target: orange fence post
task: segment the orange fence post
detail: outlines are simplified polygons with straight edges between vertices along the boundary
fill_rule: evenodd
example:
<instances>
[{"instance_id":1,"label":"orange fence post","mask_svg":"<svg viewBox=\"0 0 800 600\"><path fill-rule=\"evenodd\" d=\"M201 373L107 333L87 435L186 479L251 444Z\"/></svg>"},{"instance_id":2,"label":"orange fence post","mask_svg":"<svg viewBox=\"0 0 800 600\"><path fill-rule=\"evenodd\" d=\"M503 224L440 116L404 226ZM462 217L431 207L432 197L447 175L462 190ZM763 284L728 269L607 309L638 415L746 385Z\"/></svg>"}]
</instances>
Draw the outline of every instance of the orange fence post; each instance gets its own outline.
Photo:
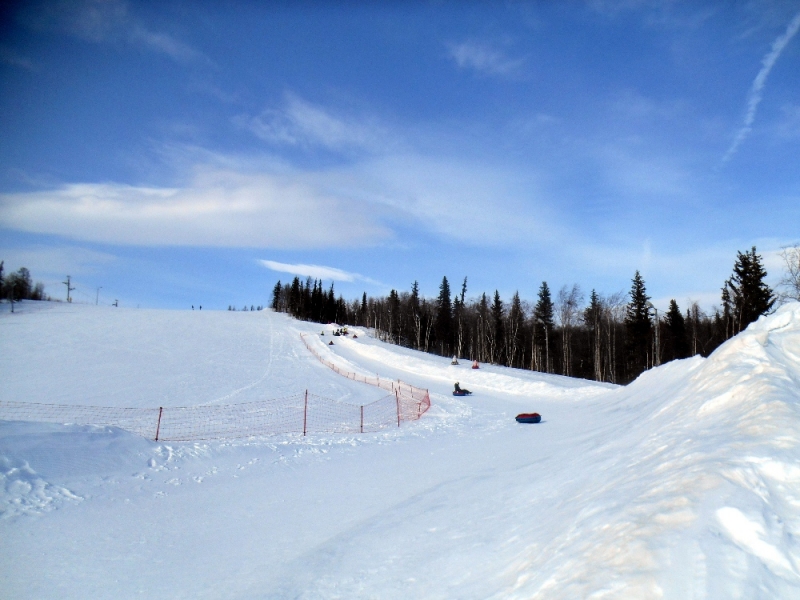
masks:
<instances>
[{"instance_id":1,"label":"orange fence post","mask_svg":"<svg viewBox=\"0 0 800 600\"><path fill-rule=\"evenodd\" d=\"M400 409L399 396L399 392L395 392L396 397L397 413L397 419L398 427L400 427Z\"/></svg>"}]
</instances>

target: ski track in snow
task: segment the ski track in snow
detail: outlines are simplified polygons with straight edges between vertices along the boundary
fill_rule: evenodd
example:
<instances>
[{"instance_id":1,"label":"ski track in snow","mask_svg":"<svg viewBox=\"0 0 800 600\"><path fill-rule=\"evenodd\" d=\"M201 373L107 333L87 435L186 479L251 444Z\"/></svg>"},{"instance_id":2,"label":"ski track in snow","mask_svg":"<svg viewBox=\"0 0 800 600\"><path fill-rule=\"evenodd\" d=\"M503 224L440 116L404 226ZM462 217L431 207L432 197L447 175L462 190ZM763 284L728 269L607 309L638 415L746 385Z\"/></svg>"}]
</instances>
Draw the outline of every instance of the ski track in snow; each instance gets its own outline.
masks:
<instances>
[{"instance_id":1,"label":"ski track in snow","mask_svg":"<svg viewBox=\"0 0 800 600\"><path fill-rule=\"evenodd\" d=\"M378 342L356 327L360 339L319 337L320 325L300 323L272 313L200 313L98 309L94 307L22 303L19 314L0 313L0 400L85 403L86 398L119 406L202 404L280 397L307 388L325 396L364 403L384 395L382 390L343 378L317 361L299 339L302 332L330 360L350 371L404 381L431 389L432 407L422 420L376 434L282 436L202 443L162 444L104 427L0 422L0 585L8 597L333 598L667 598L800 597L800 304L790 305L754 324L709 357L676 361L648 372L625 388L485 365L480 369ZM542 424L518 426L512 416L529 409L543 413ZM458 399L450 394L455 379L476 393Z\"/></svg>"}]
</instances>

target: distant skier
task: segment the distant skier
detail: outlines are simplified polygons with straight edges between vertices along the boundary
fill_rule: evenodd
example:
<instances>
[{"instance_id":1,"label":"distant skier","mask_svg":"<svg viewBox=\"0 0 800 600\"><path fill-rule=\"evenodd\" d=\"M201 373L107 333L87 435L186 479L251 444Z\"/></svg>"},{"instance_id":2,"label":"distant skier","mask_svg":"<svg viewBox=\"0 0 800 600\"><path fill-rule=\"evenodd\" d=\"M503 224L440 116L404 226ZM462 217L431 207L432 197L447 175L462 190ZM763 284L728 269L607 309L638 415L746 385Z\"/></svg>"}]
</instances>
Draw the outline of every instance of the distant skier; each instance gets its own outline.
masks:
<instances>
[{"instance_id":1,"label":"distant skier","mask_svg":"<svg viewBox=\"0 0 800 600\"><path fill-rule=\"evenodd\" d=\"M473 362L472 369L479 369L479 365L477 360L476 360Z\"/></svg>"},{"instance_id":2,"label":"distant skier","mask_svg":"<svg viewBox=\"0 0 800 600\"><path fill-rule=\"evenodd\" d=\"M458 365L459 363L457 359L456 355L454 355L450 364L453 365Z\"/></svg>"}]
</instances>

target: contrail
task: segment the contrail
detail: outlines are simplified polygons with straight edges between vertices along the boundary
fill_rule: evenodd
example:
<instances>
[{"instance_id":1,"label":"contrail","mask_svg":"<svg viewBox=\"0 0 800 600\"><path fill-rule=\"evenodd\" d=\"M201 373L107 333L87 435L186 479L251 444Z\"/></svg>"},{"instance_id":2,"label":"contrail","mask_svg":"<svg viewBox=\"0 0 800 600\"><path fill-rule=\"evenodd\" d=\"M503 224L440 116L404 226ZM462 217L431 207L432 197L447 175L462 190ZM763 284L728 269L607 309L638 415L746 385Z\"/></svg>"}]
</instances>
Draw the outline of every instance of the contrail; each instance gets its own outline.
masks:
<instances>
[{"instance_id":1,"label":"contrail","mask_svg":"<svg viewBox=\"0 0 800 600\"><path fill-rule=\"evenodd\" d=\"M762 60L762 67L754 80L749 93L747 104L747 109L742 126L737 133L732 144L722 159L724 165L735 153L741 144L751 132L758 106L762 98L762 92L769 74L775 63L788 43L800 28L800 12L790 21L785 33L777 38L773 43L770 52L766 54Z\"/></svg>"}]
</instances>

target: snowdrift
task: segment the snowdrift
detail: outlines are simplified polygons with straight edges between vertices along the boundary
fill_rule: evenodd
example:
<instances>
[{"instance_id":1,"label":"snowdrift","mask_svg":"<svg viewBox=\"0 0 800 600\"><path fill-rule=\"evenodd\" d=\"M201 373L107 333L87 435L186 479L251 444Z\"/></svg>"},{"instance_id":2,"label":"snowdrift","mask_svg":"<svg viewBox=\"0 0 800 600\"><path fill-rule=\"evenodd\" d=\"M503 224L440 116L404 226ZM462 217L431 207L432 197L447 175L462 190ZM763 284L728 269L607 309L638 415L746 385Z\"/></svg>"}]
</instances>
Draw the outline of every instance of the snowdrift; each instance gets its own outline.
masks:
<instances>
[{"instance_id":1,"label":"snowdrift","mask_svg":"<svg viewBox=\"0 0 800 600\"><path fill-rule=\"evenodd\" d=\"M800 585L800 305L794 303L759 321L708 357L676 361L650 371L625 388L489 366L478 371L361 336L325 348L326 359L356 372L411 381L430 390L432 408L417 422L376 434L293 436L219 443L157 444L112 428L0 422L0 585L10 597L49 597L410 598L670 598L799 597ZM29 401L79 402L86 397L110 396L118 406L149 406L148 393L200 404L252 400L260 394L310 385L324 394L359 403L381 391L340 377L307 352L297 334L320 330L271 313L171 313L167 311L99 311L63 306L28 314L0 316L0 399L18 400L23 389ZM513 415L536 411L544 416L536 427L518 426ZM476 392L465 399L450 396L454 379Z\"/></svg>"}]
</instances>

